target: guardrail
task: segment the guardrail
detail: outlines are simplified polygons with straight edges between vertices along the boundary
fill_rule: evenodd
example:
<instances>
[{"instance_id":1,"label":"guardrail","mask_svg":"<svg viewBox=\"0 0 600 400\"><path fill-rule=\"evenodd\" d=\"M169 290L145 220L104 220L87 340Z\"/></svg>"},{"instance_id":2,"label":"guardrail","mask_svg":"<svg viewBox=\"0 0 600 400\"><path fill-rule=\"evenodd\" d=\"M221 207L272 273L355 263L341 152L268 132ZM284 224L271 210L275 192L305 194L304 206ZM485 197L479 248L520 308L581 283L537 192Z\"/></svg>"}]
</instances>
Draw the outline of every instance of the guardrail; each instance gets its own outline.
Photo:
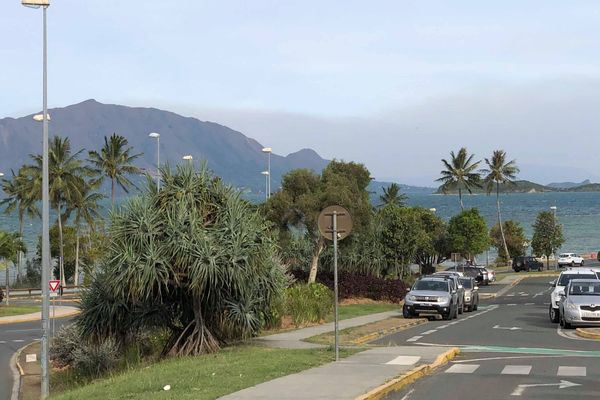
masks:
<instances>
[{"instance_id":1,"label":"guardrail","mask_svg":"<svg viewBox=\"0 0 600 400\"><path fill-rule=\"evenodd\" d=\"M10 288L10 294L11 298L24 297L28 297L41 296L42 292L41 288ZM82 288L81 286L70 285L72 286L65 286L62 290L62 297L66 294L71 295L78 295Z\"/></svg>"}]
</instances>

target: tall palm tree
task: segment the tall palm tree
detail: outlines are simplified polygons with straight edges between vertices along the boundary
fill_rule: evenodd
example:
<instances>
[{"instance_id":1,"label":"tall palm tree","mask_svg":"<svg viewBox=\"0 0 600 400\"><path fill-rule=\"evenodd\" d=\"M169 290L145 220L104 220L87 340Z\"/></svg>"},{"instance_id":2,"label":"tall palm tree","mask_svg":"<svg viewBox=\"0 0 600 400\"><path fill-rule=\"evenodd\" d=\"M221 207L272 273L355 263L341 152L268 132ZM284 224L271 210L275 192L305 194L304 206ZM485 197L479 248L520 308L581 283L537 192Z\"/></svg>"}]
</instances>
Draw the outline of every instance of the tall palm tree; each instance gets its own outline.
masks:
<instances>
[{"instance_id":1,"label":"tall palm tree","mask_svg":"<svg viewBox=\"0 0 600 400\"><path fill-rule=\"evenodd\" d=\"M80 232L82 223L85 223L93 233L96 219L100 216L99 209L102 207L97 203L105 197L103 194L94 191L98 186L97 181L89 181L84 183L79 194L75 196L70 206L75 213L74 221L76 228L76 242L75 261L74 284L79 285L79 264L80 242Z\"/></svg>"},{"instance_id":2,"label":"tall palm tree","mask_svg":"<svg viewBox=\"0 0 600 400\"><path fill-rule=\"evenodd\" d=\"M13 262L13 263L17 262L17 258L20 253L28 251L25 246L18 233L11 234L4 231L0 231L0 258L4 258ZM6 305L9 301L9 269L7 265L6 270Z\"/></svg>"},{"instance_id":3,"label":"tall palm tree","mask_svg":"<svg viewBox=\"0 0 600 400\"><path fill-rule=\"evenodd\" d=\"M393 205L397 206L402 207L406 205L407 196L403 193L401 193L401 189L399 185L395 183L393 183L386 188L383 188L383 194L379 198L381 202L379 207L384 207L389 205Z\"/></svg>"},{"instance_id":4,"label":"tall palm tree","mask_svg":"<svg viewBox=\"0 0 600 400\"><path fill-rule=\"evenodd\" d=\"M515 184L516 174L520 173L515 160L506 161L506 152L502 150L494 150L491 160L486 158L485 159L488 168L481 170L481 173L485 175L484 181L488 195L495 189L496 193L498 226L499 225L504 248L507 259L511 258L508 249L501 219L501 214L499 196L501 184Z\"/></svg>"},{"instance_id":5,"label":"tall palm tree","mask_svg":"<svg viewBox=\"0 0 600 400\"><path fill-rule=\"evenodd\" d=\"M105 143L100 152L90 151L88 160L95 169L101 180L105 177L111 178L111 207L114 208L116 183L128 194L128 187L134 184L127 177L128 174L140 174L142 170L131 163L144 153L131 154L133 147L129 146L126 138L120 135L114 133L109 138L105 136L104 141Z\"/></svg>"},{"instance_id":6,"label":"tall palm tree","mask_svg":"<svg viewBox=\"0 0 600 400\"><path fill-rule=\"evenodd\" d=\"M34 187L33 178L27 174L22 166L16 175L12 169L11 172L12 177L9 179L2 179L1 187L7 197L0 201L0 205L6 205L4 212L8 215L16 210L19 222L19 236L23 238L23 228L25 216L32 218L39 217L40 214L36 204L38 197ZM22 254L20 251L17 257L17 280L20 280L22 258Z\"/></svg>"},{"instance_id":7,"label":"tall palm tree","mask_svg":"<svg viewBox=\"0 0 600 400\"><path fill-rule=\"evenodd\" d=\"M52 140L49 146L49 195L52 206L56 209L59 232L59 249L60 261L59 268L62 286L66 285L64 273L64 249L62 224L69 217L70 206L79 195L80 197L86 180L83 177L91 175L91 170L84 166L78 158L83 149L73 154L71 151L71 146L69 138L62 138L56 135ZM35 187L41 187L42 171L42 155L32 155L35 164L25 167L26 171L32 174L36 183L34 183Z\"/></svg>"},{"instance_id":8,"label":"tall palm tree","mask_svg":"<svg viewBox=\"0 0 600 400\"><path fill-rule=\"evenodd\" d=\"M444 159L441 160L445 167L440 173L442 176L435 181L442 182L441 190L445 194L452 190L458 190L461 212L464 208L462 197L462 190L466 189L470 194L475 187L481 187L480 181L481 179L480 175L476 170L481 161L473 161L474 155L468 155L467 149L463 147L459 151L456 155L453 150L450 154L451 156L450 162Z\"/></svg>"}]
</instances>

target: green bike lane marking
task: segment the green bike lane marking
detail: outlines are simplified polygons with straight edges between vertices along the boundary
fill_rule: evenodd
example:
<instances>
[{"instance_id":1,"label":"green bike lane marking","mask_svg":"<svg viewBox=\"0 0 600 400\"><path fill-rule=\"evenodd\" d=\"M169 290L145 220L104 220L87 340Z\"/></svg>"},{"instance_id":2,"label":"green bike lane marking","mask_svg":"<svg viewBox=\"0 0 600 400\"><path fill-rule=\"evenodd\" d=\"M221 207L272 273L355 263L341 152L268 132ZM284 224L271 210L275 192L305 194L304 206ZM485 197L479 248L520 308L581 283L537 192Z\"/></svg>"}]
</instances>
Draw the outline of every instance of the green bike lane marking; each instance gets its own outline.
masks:
<instances>
[{"instance_id":1,"label":"green bike lane marking","mask_svg":"<svg viewBox=\"0 0 600 400\"><path fill-rule=\"evenodd\" d=\"M465 345L456 345L462 352L480 352L503 353L514 353L527 354L548 355L575 356L596 357L600 357L600 351L591 351L569 350L563 349L541 348L517 347L495 346Z\"/></svg>"}]
</instances>

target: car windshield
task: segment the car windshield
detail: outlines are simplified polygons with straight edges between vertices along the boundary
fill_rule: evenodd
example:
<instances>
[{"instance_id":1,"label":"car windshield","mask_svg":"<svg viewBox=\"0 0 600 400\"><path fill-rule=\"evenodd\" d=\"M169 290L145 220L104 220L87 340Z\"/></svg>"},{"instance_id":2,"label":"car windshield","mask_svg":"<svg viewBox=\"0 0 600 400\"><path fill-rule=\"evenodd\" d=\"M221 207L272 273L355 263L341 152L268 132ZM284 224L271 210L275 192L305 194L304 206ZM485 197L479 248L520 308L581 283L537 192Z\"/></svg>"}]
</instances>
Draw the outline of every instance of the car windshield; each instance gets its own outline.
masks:
<instances>
[{"instance_id":1,"label":"car windshield","mask_svg":"<svg viewBox=\"0 0 600 400\"><path fill-rule=\"evenodd\" d=\"M562 274L557 284L559 286L567 286L569 282L573 279L597 279L597 276L594 274Z\"/></svg>"},{"instance_id":2,"label":"car windshield","mask_svg":"<svg viewBox=\"0 0 600 400\"><path fill-rule=\"evenodd\" d=\"M592 296L590 295L600 296L600 281L598 282L573 283L570 288L569 295L577 295Z\"/></svg>"},{"instance_id":3,"label":"car windshield","mask_svg":"<svg viewBox=\"0 0 600 400\"><path fill-rule=\"evenodd\" d=\"M570 257L570 254L568 253L563 253L558 256L561 258L566 258Z\"/></svg>"},{"instance_id":4,"label":"car windshield","mask_svg":"<svg viewBox=\"0 0 600 400\"><path fill-rule=\"evenodd\" d=\"M422 280L415 283L413 290L434 291L448 291L448 283L444 281Z\"/></svg>"},{"instance_id":5,"label":"car windshield","mask_svg":"<svg viewBox=\"0 0 600 400\"><path fill-rule=\"evenodd\" d=\"M461 279L460 281L464 288L471 289L472 287L472 283L471 279Z\"/></svg>"}]
</instances>

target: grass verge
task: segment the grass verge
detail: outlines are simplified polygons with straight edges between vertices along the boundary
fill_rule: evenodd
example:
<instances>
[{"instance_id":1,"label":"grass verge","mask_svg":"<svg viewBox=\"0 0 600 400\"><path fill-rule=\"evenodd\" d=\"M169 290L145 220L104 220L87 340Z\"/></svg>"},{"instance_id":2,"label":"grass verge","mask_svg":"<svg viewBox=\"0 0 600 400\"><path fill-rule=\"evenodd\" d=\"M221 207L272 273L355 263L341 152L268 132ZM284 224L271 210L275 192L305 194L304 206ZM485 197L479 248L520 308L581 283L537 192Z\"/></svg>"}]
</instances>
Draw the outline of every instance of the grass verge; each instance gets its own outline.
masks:
<instances>
[{"instance_id":1,"label":"grass verge","mask_svg":"<svg viewBox=\"0 0 600 400\"><path fill-rule=\"evenodd\" d=\"M357 304L341 305L338 310L339 314L339 319L342 320L361 316L389 311L395 311L400 310L399 304L381 303L374 303L372 304ZM327 318L328 323L334 320L334 316L332 315Z\"/></svg>"},{"instance_id":2,"label":"grass verge","mask_svg":"<svg viewBox=\"0 0 600 400\"><path fill-rule=\"evenodd\" d=\"M32 313L39 312L41 309L39 305L9 305L11 306L0 305L0 317L28 314Z\"/></svg>"},{"instance_id":3,"label":"grass verge","mask_svg":"<svg viewBox=\"0 0 600 400\"><path fill-rule=\"evenodd\" d=\"M298 350L274 349L252 346L238 346L224 349L218 353L196 357L183 358L166 360L149 366L136 368L114 376L96 381L88 385L52 396L54 400L83 399L141 399L145 400L160 399L213 399L270 380L324 364L332 361L334 356L331 349L318 349ZM65 371L54 376L53 389L61 390L60 385L65 383ZM340 353L343 357L356 353L358 350L343 349ZM169 392L162 389L165 385L171 385Z\"/></svg>"},{"instance_id":4,"label":"grass verge","mask_svg":"<svg viewBox=\"0 0 600 400\"><path fill-rule=\"evenodd\" d=\"M339 336L341 346L352 346L361 345L367 342L375 340L381 337L427 321L426 319L407 319L400 316L389 318L368 324L346 329L340 331ZM308 342L326 345L333 345L335 340L335 332L329 332L306 339Z\"/></svg>"}]
</instances>

